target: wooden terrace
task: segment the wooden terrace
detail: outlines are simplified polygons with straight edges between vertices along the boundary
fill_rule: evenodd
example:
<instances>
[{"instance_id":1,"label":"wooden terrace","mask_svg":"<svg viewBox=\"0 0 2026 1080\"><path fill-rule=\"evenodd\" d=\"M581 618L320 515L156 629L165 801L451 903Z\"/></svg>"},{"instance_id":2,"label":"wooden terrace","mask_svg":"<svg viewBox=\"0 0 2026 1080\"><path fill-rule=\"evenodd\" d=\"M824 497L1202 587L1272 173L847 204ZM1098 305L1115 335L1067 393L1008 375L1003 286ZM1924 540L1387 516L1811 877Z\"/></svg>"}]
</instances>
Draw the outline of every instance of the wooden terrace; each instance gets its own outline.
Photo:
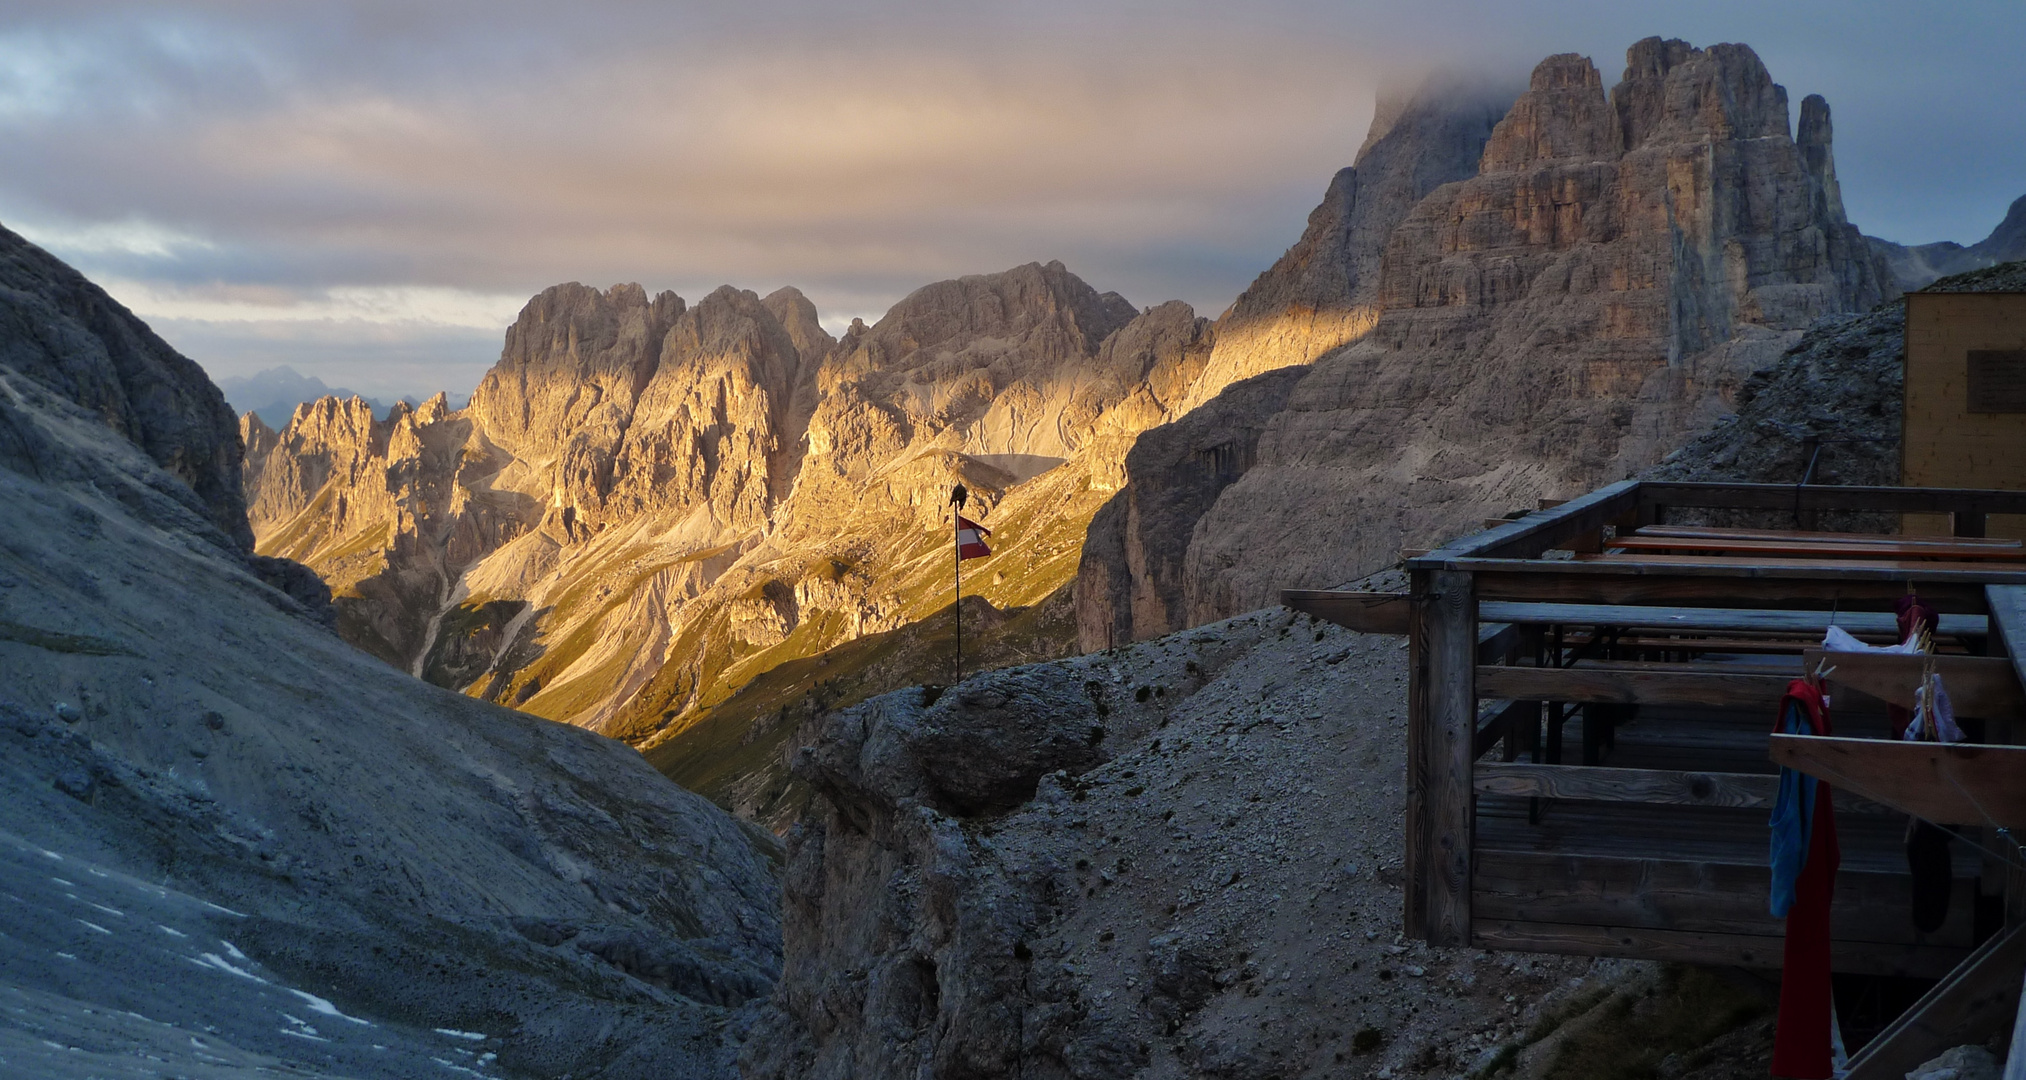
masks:
<instances>
[{"instance_id":1,"label":"wooden terrace","mask_svg":"<svg viewBox=\"0 0 2026 1080\"><path fill-rule=\"evenodd\" d=\"M1817 665L1824 633L1832 624L1875 644L1898 640L1892 604L1912 590L1940 613L1935 660L1973 743L2015 744L2026 734L2020 663L2026 656L2026 545L1984 536L1989 515L2026 515L2026 492L1921 488L1625 482L1488 529L1407 561L1412 587L1406 595L1289 589L1285 604L1360 630L1408 633L1411 643L1405 921L1408 934L1439 944L1777 968L1784 926L1769 913L1768 818L1778 779L1769 736L1785 685ZM2000 935L2026 957L2026 936L1999 933L2026 912L2026 883L1987 815L1955 842L1950 912L1933 934L1915 930L1903 837L1907 814L1835 782L1842 860L1833 907L1833 965L1839 972L1940 978ZM1830 678L1836 735L1887 739L1886 703L1908 704L1924 658L1842 653ZM1949 515L1955 536L1861 535L1814 530L1820 514ZM1794 530L1714 528L1691 523L1715 510L1752 510L1808 527ZM2016 1001L2017 964L2004 976Z\"/></svg>"}]
</instances>

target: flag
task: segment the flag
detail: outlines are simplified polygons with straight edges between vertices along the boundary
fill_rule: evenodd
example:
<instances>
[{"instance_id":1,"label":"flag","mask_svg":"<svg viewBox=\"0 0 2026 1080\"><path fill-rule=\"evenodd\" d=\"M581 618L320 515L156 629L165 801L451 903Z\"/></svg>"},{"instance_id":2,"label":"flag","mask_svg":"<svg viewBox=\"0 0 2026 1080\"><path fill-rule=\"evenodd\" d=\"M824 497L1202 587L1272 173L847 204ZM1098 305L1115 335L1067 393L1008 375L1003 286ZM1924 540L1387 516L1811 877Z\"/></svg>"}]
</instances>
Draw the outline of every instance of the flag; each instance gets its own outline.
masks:
<instances>
[{"instance_id":1,"label":"flag","mask_svg":"<svg viewBox=\"0 0 2026 1080\"><path fill-rule=\"evenodd\" d=\"M990 535L990 531L958 514L956 518L956 539L959 560L989 556L991 552L982 538Z\"/></svg>"}]
</instances>

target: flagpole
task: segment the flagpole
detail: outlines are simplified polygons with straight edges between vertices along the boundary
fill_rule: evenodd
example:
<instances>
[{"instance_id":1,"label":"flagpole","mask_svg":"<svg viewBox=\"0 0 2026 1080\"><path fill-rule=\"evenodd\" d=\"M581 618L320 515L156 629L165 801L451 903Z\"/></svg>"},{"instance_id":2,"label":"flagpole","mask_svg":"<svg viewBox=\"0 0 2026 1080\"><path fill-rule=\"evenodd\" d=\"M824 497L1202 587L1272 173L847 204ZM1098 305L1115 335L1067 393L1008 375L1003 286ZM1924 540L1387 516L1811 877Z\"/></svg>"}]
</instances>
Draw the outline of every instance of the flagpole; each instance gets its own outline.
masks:
<instances>
[{"instance_id":1,"label":"flagpole","mask_svg":"<svg viewBox=\"0 0 2026 1080\"><path fill-rule=\"evenodd\" d=\"M955 660L953 686L961 682L961 568L962 556L960 515L953 509L953 563L955 586L954 616L955 620Z\"/></svg>"}]
</instances>

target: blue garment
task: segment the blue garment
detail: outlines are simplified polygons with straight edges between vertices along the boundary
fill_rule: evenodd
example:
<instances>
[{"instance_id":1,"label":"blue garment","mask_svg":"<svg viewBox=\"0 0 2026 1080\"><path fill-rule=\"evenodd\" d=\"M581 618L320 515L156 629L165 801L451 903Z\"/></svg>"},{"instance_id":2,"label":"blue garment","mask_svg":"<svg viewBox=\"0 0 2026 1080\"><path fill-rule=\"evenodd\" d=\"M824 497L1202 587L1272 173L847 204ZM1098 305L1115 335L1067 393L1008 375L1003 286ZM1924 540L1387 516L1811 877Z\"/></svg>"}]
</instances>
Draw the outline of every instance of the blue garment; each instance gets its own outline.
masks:
<instances>
[{"instance_id":1,"label":"blue garment","mask_svg":"<svg viewBox=\"0 0 2026 1080\"><path fill-rule=\"evenodd\" d=\"M1771 819L1770 859L1771 873L1770 910L1775 917L1785 918L1795 901L1796 883L1804 867L1811 842L1818 779L1783 766ZM1785 700L1779 729L1783 734L1816 735L1804 708L1797 700Z\"/></svg>"}]
</instances>

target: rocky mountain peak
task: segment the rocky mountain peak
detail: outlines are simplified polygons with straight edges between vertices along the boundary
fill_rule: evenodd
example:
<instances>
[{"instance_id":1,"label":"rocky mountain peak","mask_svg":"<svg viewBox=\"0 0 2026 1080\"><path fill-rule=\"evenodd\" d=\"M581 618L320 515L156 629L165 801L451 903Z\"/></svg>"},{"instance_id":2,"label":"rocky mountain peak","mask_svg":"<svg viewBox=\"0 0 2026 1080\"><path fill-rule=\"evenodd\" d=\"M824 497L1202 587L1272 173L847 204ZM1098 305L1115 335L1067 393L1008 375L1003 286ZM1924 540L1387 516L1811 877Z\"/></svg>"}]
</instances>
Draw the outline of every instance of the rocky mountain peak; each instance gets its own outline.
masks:
<instances>
[{"instance_id":1,"label":"rocky mountain peak","mask_svg":"<svg viewBox=\"0 0 2026 1080\"><path fill-rule=\"evenodd\" d=\"M1494 130L1484 150L1480 173L1515 171L1535 164L1560 160L1585 161L1616 159L1623 151L1617 119L1605 97L1601 77L1589 58L1574 54L1560 54L1541 61L1532 74L1528 91L1520 96Z\"/></svg>"},{"instance_id":2,"label":"rocky mountain peak","mask_svg":"<svg viewBox=\"0 0 2026 1080\"><path fill-rule=\"evenodd\" d=\"M1621 121L1624 146L1629 150L1643 145L1758 138L1788 138L1786 89L1775 83L1754 50L1743 44L1716 44L1700 50L1681 40L1643 39L1628 49L1625 75L1611 95Z\"/></svg>"},{"instance_id":3,"label":"rocky mountain peak","mask_svg":"<svg viewBox=\"0 0 2026 1080\"><path fill-rule=\"evenodd\" d=\"M110 428L141 448L154 462L187 486L206 509L206 515L236 549L251 550L253 543L240 484L243 456L236 420L222 394L195 362L177 352L128 310L72 268L19 235L0 226L0 361L100 418Z\"/></svg>"},{"instance_id":4,"label":"rocky mountain peak","mask_svg":"<svg viewBox=\"0 0 2026 1080\"><path fill-rule=\"evenodd\" d=\"M558 434L585 426L618 427L630 416L634 399L653 374L667 330L686 308L682 298L669 291L650 299L638 284L617 285L603 292L574 282L547 289L529 301L507 333L500 360L476 388L469 406L498 445L527 460L552 460L562 451Z\"/></svg>"}]
</instances>

